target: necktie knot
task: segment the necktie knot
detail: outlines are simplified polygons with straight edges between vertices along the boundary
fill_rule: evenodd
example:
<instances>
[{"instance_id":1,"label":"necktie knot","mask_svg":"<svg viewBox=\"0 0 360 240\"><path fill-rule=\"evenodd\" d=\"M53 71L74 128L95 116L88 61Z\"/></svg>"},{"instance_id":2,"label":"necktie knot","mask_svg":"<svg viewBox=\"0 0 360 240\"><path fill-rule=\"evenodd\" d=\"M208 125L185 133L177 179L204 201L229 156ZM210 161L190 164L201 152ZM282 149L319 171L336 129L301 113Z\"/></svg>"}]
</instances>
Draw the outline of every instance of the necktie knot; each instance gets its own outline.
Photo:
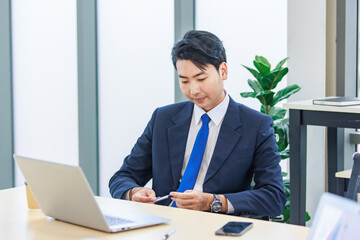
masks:
<instances>
[{"instance_id":1,"label":"necktie knot","mask_svg":"<svg viewBox=\"0 0 360 240\"><path fill-rule=\"evenodd\" d=\"M206 113L201 116L203 126L204 125L208 125L208 124L210 120L210 118Z\"/></svg>"}]
</instances>

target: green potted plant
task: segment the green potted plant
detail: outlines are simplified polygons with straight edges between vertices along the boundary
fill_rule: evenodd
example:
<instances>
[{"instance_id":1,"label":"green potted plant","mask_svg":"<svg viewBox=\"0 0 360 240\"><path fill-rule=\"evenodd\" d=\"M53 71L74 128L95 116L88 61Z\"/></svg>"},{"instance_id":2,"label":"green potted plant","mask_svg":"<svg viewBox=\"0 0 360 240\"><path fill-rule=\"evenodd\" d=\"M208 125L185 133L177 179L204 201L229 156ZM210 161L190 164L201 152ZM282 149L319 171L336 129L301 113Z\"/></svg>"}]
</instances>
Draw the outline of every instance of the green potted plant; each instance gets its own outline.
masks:
<instances>
[{"instance_id":1,"label":"green potted plant","mask_svg":"<svg viewBox=\"0 0 360 240\"><path fill-rule=\"evenodd\" d=\"M243 92L239 94L245 98L251 97L252 98L256 98L260 101L261 105L260 111L265 114L271 116L274 122L274 130L279 152L282 160L289 159L289 120L286 116L287 110L281 107L277 107L276 104L290 97L301 89L298 85L294 84L286 87L276 92L274 90L278 84L288 72L288 68L283 66L288 58L283 59L277 64L275 68L271 70L271 65L265 57L260 56L256 56L253 64L256 69L251 68L243 65L255 78L256 80L248 79L248 85L252 88L253 92ZM287 197L287 201L283 213L283 220L276 220L277 221L289 223L290 219L290 182L287 177L287 173L282 172L284 183L285 193ZM310 215L306 212L306 221L310 220Z\"/></svg>"}]
</instances>

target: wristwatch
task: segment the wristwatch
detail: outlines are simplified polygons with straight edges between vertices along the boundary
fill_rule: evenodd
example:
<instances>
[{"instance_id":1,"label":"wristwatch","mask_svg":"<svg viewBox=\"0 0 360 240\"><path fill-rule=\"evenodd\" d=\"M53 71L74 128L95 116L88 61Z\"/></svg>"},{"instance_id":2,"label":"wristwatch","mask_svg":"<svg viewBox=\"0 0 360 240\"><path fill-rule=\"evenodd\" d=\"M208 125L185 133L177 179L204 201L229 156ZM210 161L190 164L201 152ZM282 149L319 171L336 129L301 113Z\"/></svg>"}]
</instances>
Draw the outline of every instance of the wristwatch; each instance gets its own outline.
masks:
<instances>
[{"instance_id":1,"label":"wristwatch","mask_svg":"<svg viewBox=\"0 0 360 240\"><path fill-rule=\"evenodd\" d=\"M217 194L213 194L214 198L214 201L210 204L211 212L215 212L216 213L220 212L220 211L222 208L222 203L218 195Z\"/></svg>"}]
</instances>

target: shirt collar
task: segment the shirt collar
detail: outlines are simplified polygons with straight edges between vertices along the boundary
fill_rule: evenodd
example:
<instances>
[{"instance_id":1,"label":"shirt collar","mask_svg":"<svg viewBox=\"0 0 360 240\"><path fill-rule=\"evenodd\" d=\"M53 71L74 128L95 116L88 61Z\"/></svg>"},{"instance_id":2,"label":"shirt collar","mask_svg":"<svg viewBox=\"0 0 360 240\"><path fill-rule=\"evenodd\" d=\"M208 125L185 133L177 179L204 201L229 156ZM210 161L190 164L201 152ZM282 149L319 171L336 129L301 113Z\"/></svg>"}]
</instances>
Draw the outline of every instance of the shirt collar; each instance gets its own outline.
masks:
<instances>
[{"instance_id":1,"label":"shirt collar","mask_svg":"<svg viewBox=\"0 0 360 240\"><path fill-rule=\"evenodd\" d=\"M229 96L227 93L226 95L222 102L208 112L207 113L210 118L214 123L217 127L220 124L226 113L229 103ZM201 116L205 113L206 113L203 109L194 104L194 111L195 121L196 125L200 123L201 119Z\"/></svg>"}]
</instances>

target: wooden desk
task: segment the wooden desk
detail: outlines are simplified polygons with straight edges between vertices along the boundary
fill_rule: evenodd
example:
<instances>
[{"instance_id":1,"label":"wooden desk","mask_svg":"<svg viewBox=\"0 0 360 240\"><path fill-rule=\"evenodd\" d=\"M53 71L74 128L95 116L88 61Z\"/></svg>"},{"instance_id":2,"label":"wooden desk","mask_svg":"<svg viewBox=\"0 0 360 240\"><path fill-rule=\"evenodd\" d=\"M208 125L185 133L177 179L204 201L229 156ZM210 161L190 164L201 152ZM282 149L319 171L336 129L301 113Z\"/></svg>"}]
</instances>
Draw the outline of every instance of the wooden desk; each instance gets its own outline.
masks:
<instances>
[{"instance_id":1,"label":"wooden desk","mask_svg":"<svg viewBox=\"0 0 360 240\"><path fill-rule=\"evenodd\" d=\"M306 185L306 147L307 125L323 126L327 128L328 154L328 188L329 192L336 193L337 189L337 182L335 177L335 173L344 169L344 162L342 149L344 140L341 134L342 128L360 128L360 106L337 107L333 106L313 105L311 100L293 102L282 105L289 110L289 129L291 149L290 154L291 198L290 214L290 222L293 224L305 225Z\"/></svg>"},{"instance_id":2,"label":"wooden desk","mask_svg":"<svg viewBox=\"0 0 360 240\"><path fill-rule=\"evenodd\" d=\"M341 171L336 173L335 176L336 178L349 179L350 179L351 175L352 169L348 169L348 170Z\"/></svg>"},{"instance_id":3,"label":"wooden desk","mask_svg":"<svg viewBox=\"0 0 360 240\"><path fill-rule=\"evenodd\" d=\"M347 169L349 170L339 171L341 172L336 172L335 176L337 180L337 189L336 193L341 196L344 196L345 190L347 190L348 185L351 175L352 169Z\"/></svg>"},{"instance_id":4,"label":"wooden desk","mask_svg":"<svg viewBox=\"0 0 360 240\"><path fill-rule=\"evenodd\" d=\"M112 205L115 211L118 204L123 204L134 210L171 219L171 223L117 233L106 233L51 219L43 215L41 210L28 210L26 200L25 187L19 187L0 191L0 231L2 239L11 240L25 239L30 240L49 240L92 239L109 239L140 240L144 239L149 240L160 240L167 231L174 227L176 228L176 232L170 236L169 240L214 239L224 239L228 240L234 238L222 236L215 236L214 232L224 224L229 221L250 221L254 222L253 228L240 238L246 240L257 239L290 239L294 240L299 239L305 240L309 233L309 228L294 225L277 223L243 218L211 213L187 210L155 205L145 204L107 198L97 197L97 200L102 204L107 204Z\"/></svg>"}]
</instances>

